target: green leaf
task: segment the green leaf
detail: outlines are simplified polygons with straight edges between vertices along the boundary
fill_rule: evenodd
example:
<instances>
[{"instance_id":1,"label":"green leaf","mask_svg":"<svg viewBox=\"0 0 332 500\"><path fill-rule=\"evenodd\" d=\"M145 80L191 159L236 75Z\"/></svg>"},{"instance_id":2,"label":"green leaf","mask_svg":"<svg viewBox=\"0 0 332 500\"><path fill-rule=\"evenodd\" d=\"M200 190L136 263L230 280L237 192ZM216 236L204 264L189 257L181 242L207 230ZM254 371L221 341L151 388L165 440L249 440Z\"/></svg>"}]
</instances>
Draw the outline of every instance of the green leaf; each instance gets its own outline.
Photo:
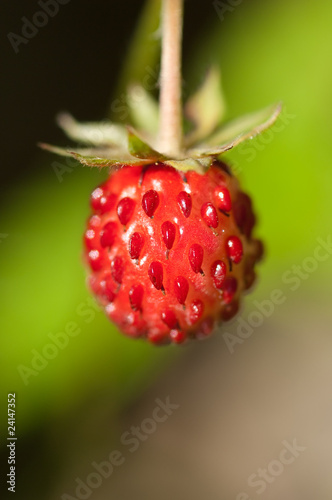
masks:
<instances>
[{"instance_id":1,"label":"green leaf","mask_svg":"<svg viewBox=\"0 0 332 500\"><path fill-rule=\"evenodd\" d=\"M162 154L154 150L149 144L139 137L132 127L127 127L128 135L128 149L130 154L135 157L152 161L163 161L164 157Z\"/></svg>"},{"instance_id":2,"label":"green leaf","mask_svg":"<svg viewBox=\"0 0 332 500\"><path fill-rule=\"evenodd\" d=\"M159 123L159 109L157 101L141 86L138 84L129 86L127 97L127 101L130 113L131 119L136 128L143 130L153 137L157 134Z\"/></svg>"},{"instance_id":3,"label":"green leaf","mask_svg":"<svg viewBox=\"0 0 332 500\"><path fill-rule=\"evenodd\" d=\"M92 122L80 123L73 118L70 114L64 112L57 115L57 123L59 125L69 138L80 143L98 146L105 145L125 145L126 141L126 132L123 126L106 121L98 122Z\"/></svg>"},{"instance_id":4,"label":"green leaf","mask_svg":"<svg viewBox=\"0 0 332 500\"><path fill-rule=\"evenodd\" d=\"M223 118L226 108L221 85L221 75L218 67L214 66L209 70L203 83L196 93L188 100L185 106L185 112L189 119L194 123L195 127L193 131L188 134L185 140L187 146L188 146L202 139L212 133L221 122Z\"/></svg>"},{"instance_id":5,"label":"green leaf","mask_svg":"<svg viewBox=\"0 0 332 500\"><path fill-rule=\"evenodd\" d=\"M280 113L282 108L281 102L277 104L256 112L246 115L223 126L204 143L189 151L191 157L216 156L230 150L245 140L253 138L267 129L274 124Z\"/></svg>"}]
</instances>

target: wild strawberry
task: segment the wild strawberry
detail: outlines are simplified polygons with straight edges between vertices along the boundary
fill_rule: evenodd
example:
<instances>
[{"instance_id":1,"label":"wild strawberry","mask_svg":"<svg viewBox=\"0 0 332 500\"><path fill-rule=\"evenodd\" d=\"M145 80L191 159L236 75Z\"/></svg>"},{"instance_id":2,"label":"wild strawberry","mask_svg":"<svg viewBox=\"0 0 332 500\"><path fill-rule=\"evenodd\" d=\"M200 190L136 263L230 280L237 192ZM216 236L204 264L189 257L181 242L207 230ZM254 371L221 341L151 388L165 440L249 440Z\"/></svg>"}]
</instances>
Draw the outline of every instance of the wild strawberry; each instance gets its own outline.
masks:
<instances>
[{"instance_id":1,"label":"wild strawberry","mask_svg":"<svg viewBox=\"0 0 332 500\"><path fill-rule=\"evenodd\" d=\"M182 343L188 338L205 338L211 334L215 325L232 318L238 312L241 296L255 281L255 265L262 255L262 244L252 236L255 219L250 198L240 188L229 167L221 161L221 155L247 139L252 138L273 124L280 112L281 106L266 109L225 125L219 125L223 116L224 102L220 94L220 76L216 67L210 71L200 90L190 97L185 106L185 114L192 123L192 129L183 138L182 127L180 81L180 50L176 45L181 39L182 0L174 2L163 0L163 45L161 67L160 113L151 96L138 86L130 88L127 102L138 130L109 122L80 124L67 114L59 116L59 124L72 140L87 145L86 149L68 150L47 145L41 146L61 155L74 157L84 165L111 168L107 181L93 191L91 198L92 213L85 232L85 259L90 269L89 285L109 318L128 336L145 338L155 344ZM159 122L159 134L154 135Z\"/></svg>"},{"instance_id":2,"label":"wild strawberry","mask_svg":"<svg viewBox=\"0 0 332 500\"><path fill-rule=\"evenodd\" d=\"M215 324L230 319L237 310L241 294L253 280L254 267L261 254L261 246L246 229L248 223L253 217L252 211L247 209L248 196L241 192L237 181L221 161L215 161L204 175L189 170L184 178L174 167L158 162L147 166L125 165L94 191L91 198L91 206L93 213L88 222L85 234L86 259L90 266L90 285L111 320L115 322L124 333L133 337L145 337L154 343L163 344L171 342L180 343L189 337L201 338L210 334ZM96 191L100 200L107 197L115 201L107 212L96 204ZM96 267L96 260L91 259L91 252L96 252L102 265ZM239 225L235 213L242 213L243 203L247 204Z\"/></svg>"}]
</instances>

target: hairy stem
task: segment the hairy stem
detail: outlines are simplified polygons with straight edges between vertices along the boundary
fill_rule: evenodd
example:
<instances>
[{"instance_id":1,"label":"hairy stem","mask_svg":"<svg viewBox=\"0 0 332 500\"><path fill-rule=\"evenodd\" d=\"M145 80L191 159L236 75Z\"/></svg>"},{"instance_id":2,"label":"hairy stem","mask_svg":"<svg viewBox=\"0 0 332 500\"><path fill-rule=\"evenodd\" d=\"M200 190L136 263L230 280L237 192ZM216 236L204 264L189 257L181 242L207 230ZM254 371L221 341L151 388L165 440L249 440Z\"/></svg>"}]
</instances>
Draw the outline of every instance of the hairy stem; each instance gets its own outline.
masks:
<instances>
[{"instance_id":1,"label":"hairy stem","mask_svg":"<svg viewBox=\"0 0 332 500\"><path fill-rule=\"evenodd\" d=\"M182 142L182 116L181 93L181 56L182 34L183 6L183 0L163 0L162 11L162 48L160 82L160 113L159 136L159 148L163 153L177 156L181 152Z\"/></svg>"}]
</instances>

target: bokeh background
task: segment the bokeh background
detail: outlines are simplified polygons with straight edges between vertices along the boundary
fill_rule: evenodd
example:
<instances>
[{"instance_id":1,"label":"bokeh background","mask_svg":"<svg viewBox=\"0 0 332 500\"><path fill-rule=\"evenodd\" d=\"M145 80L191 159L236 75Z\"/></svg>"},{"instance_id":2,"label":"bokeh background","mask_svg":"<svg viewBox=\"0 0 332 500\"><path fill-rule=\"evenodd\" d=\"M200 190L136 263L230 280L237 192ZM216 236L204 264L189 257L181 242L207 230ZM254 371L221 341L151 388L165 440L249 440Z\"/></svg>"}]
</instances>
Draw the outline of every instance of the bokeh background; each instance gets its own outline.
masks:
<instances>
[{"instance_id":1,"label":"bokeh background","mask_svg":"<svg viewBox=\"0 0 332 500\"><path fill-rule=\"evenodd\" d=\"M130 39L144 2L136 1L71 0L26 44L21 44L16 55L6 35L10 32L21 34L23 15L30 19L40 8L36 1L3 2L1 15L3 48L2 81L3 110L2 121L0 254L1 334L1 480L6 481L6 401L8 392L16 392L17 432L17 498L50 499L80 498L76 490L78 477L83 481L95 470L92 463L106 461L113 450L119 450L126 459L100 486L85 491L85 498L129 500L179 498L298 500L331 498L332 422L332 365L331 290L332 268L331 229L332 193L331 142L332 122L332 33L330 26L332 3L328 0L314 3L308 0L231 0L225 1L187 0L184 35L184 96L199 84L208 66L215 61L221 65L229 119L282 99L285 110L275 128L229 155L229 159L254 201L259 220L257 232L266 242L267 253L259 271L259 283L247 298L239 317L208 341L179 348L157 348L122 337L88 296L81 258L81 237L88 212L88 195L106 174L79 167L67 169L60 183L52 165L57 159L36 149L38 140L67 145L53 120L58 111L65 109L81 120L103 119L121 87L117 87ZM121 441L121 435L151 416L158 400L168 398L179 407L132 453ZM36 372L28 372L33 358L52 342L51 337L71 328L74 322L80 333ZM284 300L242 339L238 336L239 327L278 288ZM146 33L150 52L138 66L136 78L143 78L148 70L155 76L159 62L154 58L157 37ZM292 464L276 466L283 447L295 440L301 448ZM263 493L247 479L261 469L269 470ZM241 339L230 352L224 333ZM317 260L318 250L325 260Z\"/></svg>"}]
</instances>

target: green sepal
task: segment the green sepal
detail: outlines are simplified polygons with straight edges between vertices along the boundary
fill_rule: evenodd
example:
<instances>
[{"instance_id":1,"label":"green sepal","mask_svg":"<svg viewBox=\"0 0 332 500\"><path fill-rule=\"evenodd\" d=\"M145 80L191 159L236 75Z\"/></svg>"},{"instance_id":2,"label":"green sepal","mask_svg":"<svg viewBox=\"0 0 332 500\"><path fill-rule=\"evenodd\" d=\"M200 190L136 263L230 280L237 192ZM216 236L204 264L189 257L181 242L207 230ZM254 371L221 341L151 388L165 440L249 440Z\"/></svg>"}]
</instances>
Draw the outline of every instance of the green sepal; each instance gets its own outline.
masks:
<instances>
[{"instance_id":1,"label":"green sepal","mask_svg":"<svg viewBox=\"0 0 332 500\"><path fill-rule=\"evenodd\" d=\"M87 166L106 167L117 167L126 164L135 165L150 164L151 160L138 159L133 157L128 154L125 155L121 154L118 157L115 150L106 149L90 148L75 149L63 148L44 143L39 143L38 146L45 150L61 156L74 158L83 165Z\"/></svg>"},{"instance_id":2,"label":"green sepal","mask_svg":"<svg viewBox=\"0 0 332 500\"><path fill-rule=\"evenodd\" d=\"M197 173L204 174L205 171L207 167L204 163L198 160L196 160L192 158L187 158L183 160L168 160L164 161L164 163L175 168L176 169L180 171L185 172L192 170L196 171Z\"/></svg>"},{"instance_id":3,"label":"green sepal","mask_svg":"<svg viewBox=\"0 0 332 500\"><path fill-rule=\"evenodd\" d=\"M73 140L83 144L90 144L95 146L112 145L123 146L125 149L126 141L126 131L124 126L107 121L95 122L87 122L81 123L75 120L69 113L64 112L57 115L57 123L67 136Z\"/></svg>"},{"instance_id":4,"label":"green sepal","mask_svg":"<svg viewBox=\"0 0 332 500\"><path fill-rule=\"evenodd\" d=\"M282 108L282 103L275 104L257 112L248 114L221 127L202 144L188 151L189 156L196 158L207 156L216 156L232 149L245 140L253 138L267 129L274 124L280 113Z\"/></svg>"},{"instance_id":5,"label":"green sepal","mask_svg":"<svg viewBox=\"0 0 332 500\"><path fill-rule=\"evenodd\" d=\"M37 143L37 146L44 150L55 154L61 156L67 157L71 157L72 156L69 150L68 149L56 146L46 143L39 143L41 142Z\"/></svg>"},{"instance_id":6,"label":"green sepal","mask_svg":"<svg viewBox=\"0 0 332 500\"><path fill-rule=\"evenodd\" d=\"M209 70L200 88L188 100L184 109L186 115L194 124L194 130L188 133L184 140L187 147L201 140L211 134L221 122L224 116L226 108L225 101L222 90L221 81L221 74L218 67L212 66Z\"/></svg>"},{"instance_id":7,"label":"green sepal","mask_svg":"<svg viewBox=\"0 0 332 500\"><path fill-rule=\"evenodd\" d=\"M131 155L137 158L149 160L152 162L157 161L162 161L166 158L162 154L153 149L149 144L139 137L136 131L131 127L127 127L128 137L128 150Z\"/></svg>"},{"instance_id":8,"label":"green sepal","mask_svg":"<svg viewBox=\"0 0 332 500\"><path fill-rule=\"evenodd\" d=\"M82 164L86 166L97 167L110 167L115 169L120 167L128 163L132 166L137 165L143 165L151 163L151 160L133 159L128 159L126 160L122 158L121 159L115 158L102 158L90 156L84 156L74 152L72 152L71 155Z\"/></svg>"},{"instance_id":9,"label":"green sepal","mask_svg":"<svg viewBox=\"0 0 332 500\"><path fill-rule=\"evenodd\" d=\"M98 158L102 157L109 158L115 158L113 157L124 159L130 162L133 158L126 151L115 147L98 147L84 148L60 147L52 145L45 143L38 143L38 146L43 149L58 155L63 156L70 157L76 154L86 157L94 157Z\"/></svg>"},{"instance_id":10,"label":"green sepal","mask_svg":"<svg viewBox=\"0 0 332 500\"><path fill-rule=\"evenodd\" d=\"M143 131L152 137L156 135L159 125L159 109L158 104L151 94L146 91L140 84L133 84L128 88L127 97L127 102L129 109L131 121L137 129Z\"/></svg>"}]
</instances>

